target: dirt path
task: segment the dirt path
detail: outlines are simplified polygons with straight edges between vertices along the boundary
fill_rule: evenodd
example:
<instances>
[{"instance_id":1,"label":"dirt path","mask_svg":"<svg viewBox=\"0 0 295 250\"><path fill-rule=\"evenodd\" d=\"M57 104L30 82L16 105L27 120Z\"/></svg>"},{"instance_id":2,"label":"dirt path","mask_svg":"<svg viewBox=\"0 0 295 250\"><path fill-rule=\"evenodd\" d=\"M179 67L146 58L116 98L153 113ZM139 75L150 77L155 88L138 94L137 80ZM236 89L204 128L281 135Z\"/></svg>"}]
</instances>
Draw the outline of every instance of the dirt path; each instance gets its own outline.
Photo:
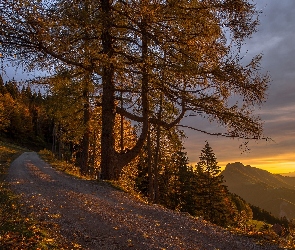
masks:
<instances>
[{"instance_id":1,"label":"dirt path","mask_svg":"<svg viewBox=\"0 0 295 250\"><path fill-rule=\"evenodd\" d=\"M99 249L103 250L136 249L140 250L163 249L182 249L186 250L193 249L211 250L216 249L279 249L271 246L263 247L257 246L247 238L235 236L219 228L202 221L156 206L150 206L137 201L125 193L108 186L91 181L81 180L56 171L50 166L40 159L36 152L25 152L11 164L7 180L11 185L12 189L21 194L24 207L40 219L51 224L56 224L58 232L70 246L71 241L80 244L83 249Z\"/></svg>"}]
</instances>

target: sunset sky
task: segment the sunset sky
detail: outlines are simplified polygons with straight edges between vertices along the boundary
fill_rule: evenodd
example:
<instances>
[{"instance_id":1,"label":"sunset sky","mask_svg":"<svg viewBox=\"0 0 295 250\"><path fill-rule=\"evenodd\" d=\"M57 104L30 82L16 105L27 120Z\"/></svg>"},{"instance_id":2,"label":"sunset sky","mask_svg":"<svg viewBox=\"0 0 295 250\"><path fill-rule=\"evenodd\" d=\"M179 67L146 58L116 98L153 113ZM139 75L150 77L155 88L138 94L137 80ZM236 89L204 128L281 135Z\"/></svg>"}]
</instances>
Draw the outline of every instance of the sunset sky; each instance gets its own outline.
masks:
<instances>
[{"instance_id":1,"label":"sunset sky","mask_svg":"<svg viewBox=\"0 0 295 250\"><path fill-rule=\"evenodd\" d=\"M295 171L295 0L254 0L257 4L257 8L263 12L260 16L260 25L257 32L253 35L251 39L247 40L243 51L248 51L245 57L250 58L259 53L263 53L262 66L262 72L269 72L271 79L270 86L268 90L268 98L264 105L256 111L264 121L264 133L265 137L269 137L273 140L250 141L247 145L247 148L243 147L240 150L239 145L243 144L243 140L232 139L210 136L190 130L185 130L188 137L185 141L185 146L191 164L195 164L198 161L201 150L204 146L207 139L215 153L220 166L225 167L227 163L241 162L245 165L249 165L267 170L273 173L286 173ZM187 119L181 123L212 132L219 132L221 129L207 122L203 119L194 120ZM11 70L4 78L6 80L13 77L18 78L15 71Z\"/></svg>"},{"instance_id":2,"label":"sunset sky","mask_svg":"<svg viewBox=\"0 0 295 250\"><path fill-rule=\"evenodd\" d=\"M188 138L185 143L185 146L191 163L195 164L198 160L199 155L207 140L215 152L220 167L225 167L227 163L232 163L237 161L241 162L245 165L249 165L267 170L273 173L286 173L295 171L295 0L289 0L280 1L274 0L256 0L257 8L263 12L260 16L260 25L257 32L246 42L245 51L248 50L247 58L259 53L263 53L262 68L262 72L268 72L271 77L270 86L268 90L268 98L265 104L257 112L264 121L264 135L271 138L274 141L250 141L247 146L250 150L245 152L239 149L239 145L243 143L243 140L235 140L210 136L186 130ZM201 128L206 128L212 131L220 129L200 120L196 126L200 125Z\"/></svg>"}]
</instances>

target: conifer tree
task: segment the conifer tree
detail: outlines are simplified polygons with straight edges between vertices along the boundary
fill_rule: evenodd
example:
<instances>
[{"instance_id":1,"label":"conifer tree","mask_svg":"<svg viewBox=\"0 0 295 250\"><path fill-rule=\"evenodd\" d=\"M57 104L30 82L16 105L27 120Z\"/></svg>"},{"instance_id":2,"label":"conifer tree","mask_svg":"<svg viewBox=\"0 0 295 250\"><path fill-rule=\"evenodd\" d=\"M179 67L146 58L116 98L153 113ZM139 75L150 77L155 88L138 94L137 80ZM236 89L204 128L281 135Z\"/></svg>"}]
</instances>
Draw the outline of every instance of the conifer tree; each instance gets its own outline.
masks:
<instances>
[{"instance_id":1,"label":"conifer tree","mask_svg":"<svg viewBox=\"0 0 295 250\"><path fill-rule=\"evenodd\" d=\"M10 95L10 94L7 93L5 94L0 93L0 133L2 134L5 132L7 132L7 128L9 127L10 123L10 119L13 106L13 100Z\"/></svg>"},{"instance_id":2,"label":"conifer tree","mask_svg":"<svg viewBox=\"0 0 295 250\"><path fill-rule=\"evenodd\" d=\"M197 198L197 194L198 180L195 172L192 166L188 166L188 159L185 152L180 151L175 154L173 158L177 163L176 167L177 167L176 177L174 181L175 188L170 191L170 195L171 201L175 202L173 196L177 197L175 205L175 208L183 212L186 212L194 216L197 215L196 204Z\"/></svg>"},{"instance_id":3,"label":"conifer tree","mask_svg":"<svg viewBox=\"0 0 295 250\"><path fill-rule=\"evenodd\" d=\"M0 76L0 92L1 94L5 94L6 92L6 88L5 88L3 79L1 75Z\"/></svg>"},{"instance_id":4,"label":"conifer tree","mask_svg":"<svg viewBox=\"0 0 295 250\"><path fill-rule=\"evenodd\" d=\"M139 177L137 181L138 187L145 195L149 197L150 202L160 203L167 206L168 201L168 197L172 187L174 186L173 182L176 177L176 171L180 164L179 159L180 158L175 156L180 152L183 147L182 141L183 135L182 131L175 128L168 130L161 129L159 134L159 128L154 128L151 126L148 139L140 155L140 161L138 166L139 170Z\"/></svg>"},{"instance_id":5,"label":"conifer tree","mask_svg":"<svg viewBox=\"0 0 295 250\"><path fill-rule=\"evenodd\" d=\"M231 202L228 191L224 183L223 176L219 173L221 173L220 167L218 165L216 156L208 142L206 142L205 146L202 150L199 158L200 160L196 166L196 170L198 181L198 198L196 202L197 210L199 210L199 214L203 216L207 220L219 225L224 226L232 222L234 222L234 218L236 211L235 205Z\"/></svg>"}]
</instances>

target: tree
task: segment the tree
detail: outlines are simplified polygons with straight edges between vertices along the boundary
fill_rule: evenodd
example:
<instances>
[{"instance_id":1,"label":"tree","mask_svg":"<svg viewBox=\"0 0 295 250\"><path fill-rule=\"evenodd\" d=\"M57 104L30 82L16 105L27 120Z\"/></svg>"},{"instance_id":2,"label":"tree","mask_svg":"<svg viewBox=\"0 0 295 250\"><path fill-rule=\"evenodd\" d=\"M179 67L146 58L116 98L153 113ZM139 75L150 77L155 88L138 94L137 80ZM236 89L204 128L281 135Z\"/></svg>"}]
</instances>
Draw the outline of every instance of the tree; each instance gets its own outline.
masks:
<instances>
[{"instance_id":1,"label":"tree","mask_svg":"<svg viewBox=\"0 0 295 250\"><path fill-rule=\"evenodd\" d=\"M6 88L4 84L4 82L1 75L0 76L0 93L2 94L6 94L7 92Z\"/></svg>"},{"instance_id":2,"label":"tree","mask_svg":"<svg viewBox=\"0 0 295 250\"><path fill-rule=\"evenodd\" d=\"M84 111L84 100L82 92L80 91L83 87L83 81L75 78L70 78L68 74L64 73L61 73L49 79L50 83L50 86L47 98L47 109L53 124L52 141L52 150L60 159L64 155L70 155L69 159L74 158L73 154L75 154L76 159L81 165L81 149L80 145L82 144L84 131L86 131L88 127L85 126L83 117ZM80 166L79 164L82 173L86 170L86 166Z\"/></svg>"},{"instance_id":3,"label":"tree","mask_svg":"<svg viewBox=\"0 0 295 250\"><path fill-rule=\"evenodd\" d=\"M148 197L150 202L159 203L165 205L168 203L167 198L174 181L177 169L179 167L180 161L175 155L183 149L183 145L182 141L183 137L183 133L175 128L168 130L162 128L150 126L149 133L147 141L140 155L140 160L138 165L139 173L139 177L137 181L137 184L140 190Z\"/></svg>"},{"instance_id":4,"label":"tree","mask_svg":"<svg viewBox=\"0 0 295 250\"><path fill-rule=\"evenodd\" d=\"M263 103L268 77L259 75L259 55L246 64L242 62L238 54L240 46L255 30L258 23L255 5L245 0L183 1L159 1L155 0L133 1L85 0L55 1L3 0L0 5L0 40L5 58L15 57L31 69L41 68L55 70L66 69L80 72L97 86L96 93L100 96L96 104L102 106L102 157L101 166L103 179L117 179L123 167L139 154L148 135L149 124L157 124L168 129L178 124L187 112L202 111L210 119L218 122L227 128L229 137L260 138L262 131L261 120L253 114L253 106ZM142 130L134 147L125 153L118 152L115 148L114 128L116 113L141 124ZM160 99L170 103L169 109L174 110L169 117L158 119ZM229 101L233 95L241 96L240 103L233 104ZM124 100L122 105L116 105L118 100ZM86 149L89 145L82 143Z\"/></svg>"},{"instance_id":5,"label":"tree","mask_svg":"<svg viewBox=\"0 0 295 250\"><path fill-rule=\"evenodd\" d=\"M232 202L229 196L228 190L224 184L223 177L220 173L221 172L220 168L217 164L216 157L213 151L208 142L206 142L205 147L201 150L200 160L196 166L196 169L198 181L198 190L197 209L204 218L205 219L217 224L224 226L234 222L234 218L236 211L236 207Z\"/></svg>"},{"instance_id":6,"label":"tree","mask_svg":"<svg viewBox=\"0 0 295 250\"><path fill-rule=\"evenodd\" d=\"M175 164L174 168L174 172L170 181L169 180L170 185L167 191L168 200L167 205L170 208L178 210L183 212L187 212L194 216L198 214L196 203L197 199L198 181L196 173L193 167L188 165L188 159L185 152L179 151L172 155L172 159L174 164Z\"/></svg>"},{"instance_id":7,"label":"tree","mask_svg":"<svg viewBox=\"0 0 295 250\"><path fill-rule=\"evenodd\" d=\"M5 131L5 129L9 126L10 122L10 121L7 108L6 107L8 102L12 102L11 101L10 95L7 95L7 91L2 78L0 74L0 131Z\"/></svg>"},{"instance_id":8,"label":"tree","mask_svg":"<svg viewBox=\"0 0 295 250\"><path fill-rule=\"evenodd\" d=\"M249 204L239 196L235 194L231 193L229 193L229 196L231 200L234 204L237 210L235 221L237 226L238 226L241 228L242 228L246 229L248 221L253 219L253 213L251 208Z\"/></svg>"},{"instance_id":9,"label":"tree","mask_svg":"<svg viewBox=\"0 0 295 250\"><path fill-rule=\"evenodd\" d=\"M10 123L10 118L12 110L8 108L12 108L13 106L13 100L9 94L4 94L4 95L0 93L0 131L2 132L6 132L6 129L9 127Z\"/></svg>"},{"instance_id":10,"label":"tree","mask_svg":"<svg viewBox=\"0 0 295 250\"><path fill-rule=\"evenodd\" d=\"M50 92L47 98L49 112L54 122L54 137L53 150L60 158L63 155L68 155L67 159L74 160L80 168L80 172L85 175L92 175L100 170L101 156L101 141L102 127L101 116L102 110L100 106L96 106L94 102L96 97L91 82L87 88L87 95L80 89L85 89L85 82L78 76L74 77L68 72L63 72L50 79ZM116 140L115 147L116 151L124 153L133 147L136 140L136 134L134 128L128 120L116 115L115 119L114 136ZM87 133L88 147L82 146L85 142L85 133ZM132 166L133 163L128 165L129 171L133 171ZM87 148L87 157L84 157L83 152ZM126 170L122 169L125 174L125 179L131 177L126 175ZM120 180L122 183L122 175L120 175ZM85 109L85 102L88 107ZM81 163L84 159L87 162Z\"/></svg>"}]
</instances>

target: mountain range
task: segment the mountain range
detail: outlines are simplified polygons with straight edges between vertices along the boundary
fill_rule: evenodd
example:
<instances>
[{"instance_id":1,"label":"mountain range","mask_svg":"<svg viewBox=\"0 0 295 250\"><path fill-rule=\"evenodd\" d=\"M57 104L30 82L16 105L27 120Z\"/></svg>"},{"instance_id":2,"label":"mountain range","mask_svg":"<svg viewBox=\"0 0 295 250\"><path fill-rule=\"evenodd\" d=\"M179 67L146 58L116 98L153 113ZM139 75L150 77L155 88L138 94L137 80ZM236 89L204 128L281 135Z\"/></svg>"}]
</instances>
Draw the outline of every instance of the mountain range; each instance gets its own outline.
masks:
<instances>
[{"instance_id":1,"label":"mountain range","mask_svg":"<svg viewBox=\"0 0 295 250\"><path fill-rule=\"evenodd\" d=\"M289 177L278 174L273 174L265 170L249 166L250 165L245 166L239 162L227 164L226 168L221 173L224 177L226 186L228 187L229 191L240 196L249 203L270 212L275 216L280 218L285 216L288 219L295 219L295 177Z\"/></svg>"}]
</instances>

